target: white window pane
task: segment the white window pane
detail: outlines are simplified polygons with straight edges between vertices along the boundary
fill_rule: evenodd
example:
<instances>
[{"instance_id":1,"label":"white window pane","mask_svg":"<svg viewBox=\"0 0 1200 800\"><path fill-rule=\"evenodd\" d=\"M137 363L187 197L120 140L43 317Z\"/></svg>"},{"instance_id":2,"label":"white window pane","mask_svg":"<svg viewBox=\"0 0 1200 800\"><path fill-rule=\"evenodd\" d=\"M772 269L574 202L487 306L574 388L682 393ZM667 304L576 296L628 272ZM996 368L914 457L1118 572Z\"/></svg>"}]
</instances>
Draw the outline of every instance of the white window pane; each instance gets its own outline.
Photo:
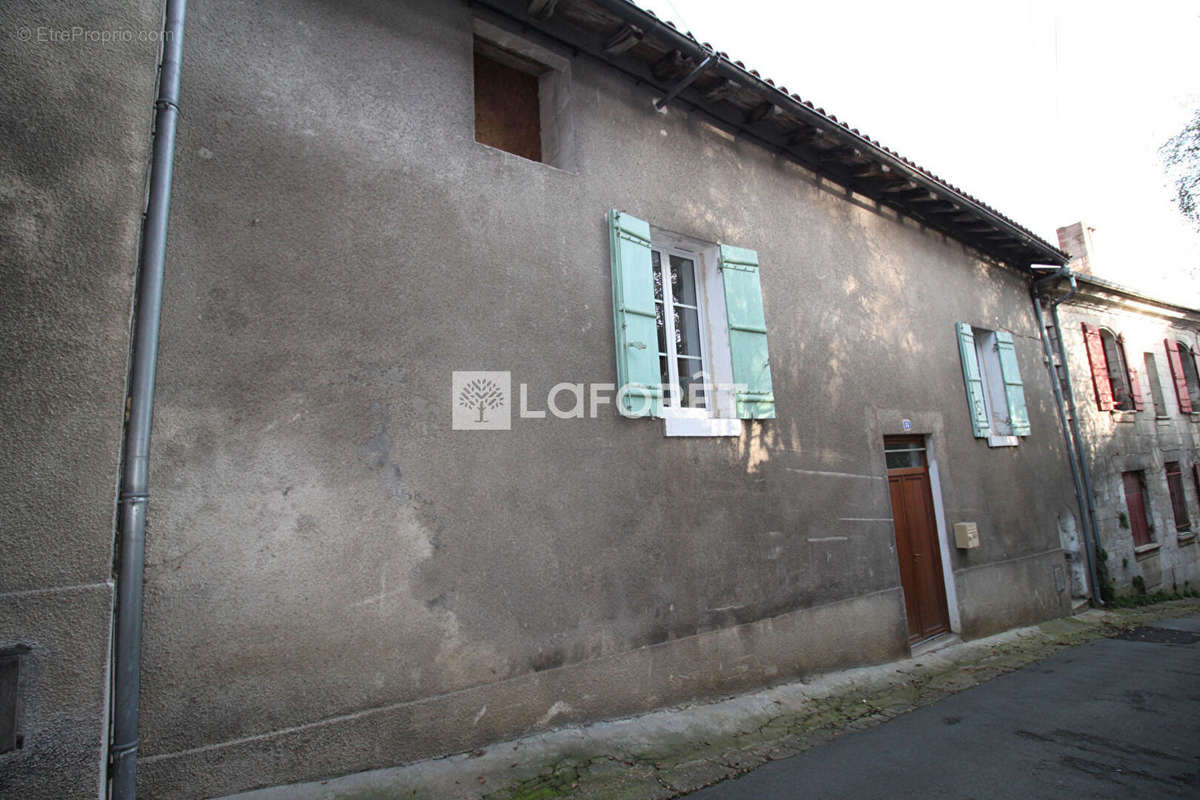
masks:
<instances>
[{"instance_id":1,"label":"white window pane","mask_svg":"<svg viewBox=\"0 0 1200 800\"><path fill-rule=\"evenodd\" d=\"M704 388L705 378L702 361L698 359L680 358L678 362L678 372L680 379L681 406L702 408L707 406Z\"/></svg>"},{"instance_id":2,"label":"white window pane","mask_svg":"<svg viewBox=\"0 0 1200 800\"><path fill-rule=\"evenodd\" d=\"M696 282L694 264L692 260L674 255L669 255L672 291L675 302L693 306L697 306Z\"/></svg>"},{"instance_id":3,"label":"white window pane","mask_svg":"<svg viewBox=\"0 0 1200 800\"><path fill-rule=\"evenodd\" d=\"M699 321L699 316L696 309L675 306L674 311L674 317L676 333L675 339L677 355L682 356L691 356L699 358L702 354Z\"/></svg>"}]
</instances>

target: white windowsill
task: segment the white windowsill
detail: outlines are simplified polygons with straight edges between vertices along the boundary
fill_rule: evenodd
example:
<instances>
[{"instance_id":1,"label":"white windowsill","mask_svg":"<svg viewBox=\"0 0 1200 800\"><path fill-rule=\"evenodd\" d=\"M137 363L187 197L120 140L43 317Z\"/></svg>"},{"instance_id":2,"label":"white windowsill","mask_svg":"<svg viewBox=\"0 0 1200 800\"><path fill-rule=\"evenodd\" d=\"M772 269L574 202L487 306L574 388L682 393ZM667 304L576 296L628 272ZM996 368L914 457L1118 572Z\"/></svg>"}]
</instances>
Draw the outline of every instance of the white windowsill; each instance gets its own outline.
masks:
<instances>
[{"instance_id":1,"label":"white windowsill","mask_svg":"<svg viewBox=\"0 0 1200 800\"><path fill-rule=\"evenodd\" d=\"M1013 435L989 435L987 439L989 447L1015 447L1019 445L1019 440L1017 436Z\"/></svg>"},{"instance_id":2,"label":"white windowsill","mask_svg":"<svg viewBox=\"0 0 1200 800\"><path fill-rule=\"evenodd\" d=\"M689 415L673 415L669 414L664 417L664 434L668 437L707 437L740 436L742 432L741 420L737 418L725 418L701 417Z\"/></svg>"},{"instance_id":3,"label":"white windowsill","mask_svg":"<svg viewBox=\"0 0 1200 800\"><path fill-rule=\"evenodd\" d=\"M1147 544L1135 547L1134 550L1135 556L1141 556L1158 551L1161 547L1161 542L1152 542Z\"/></svg>"}]
</instances>

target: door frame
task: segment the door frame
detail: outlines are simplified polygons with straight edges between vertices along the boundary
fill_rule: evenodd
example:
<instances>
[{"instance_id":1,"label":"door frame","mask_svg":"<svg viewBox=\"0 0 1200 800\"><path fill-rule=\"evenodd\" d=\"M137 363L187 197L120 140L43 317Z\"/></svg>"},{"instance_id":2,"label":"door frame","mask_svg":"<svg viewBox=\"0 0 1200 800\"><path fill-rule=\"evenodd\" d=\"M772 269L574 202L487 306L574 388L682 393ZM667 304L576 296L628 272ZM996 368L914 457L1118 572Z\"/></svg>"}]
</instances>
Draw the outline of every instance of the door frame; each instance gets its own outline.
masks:
<instances>
[{"instance_id":1,"label":"door frame","mask_svg":"<svg viewBox=\"0 0 1200 800\"><path fill-rule=\"evenodd\" d=\"M939 462L934 451L931 434L924 437L937 536L941 559L943 583L945 590L950 629L953 634L960 634L962 629L960 612L951 558L952 552L942 495Z\"/></svg>"},{"instance_id":2,"label":"door frame","mask_svg":"<svg viewBox=\"0 0 1200 800\"><path fill-rule=\"evenodd\" d=\"M945 599L950 633L960 634L962 629L960 612L951 558L951 549L941 484L940 465L934 446L934 435L907 432L903 434L884 434L879 440L882 445L886 440L905 438L920 439L925 449L925 457L934 517L935 531L940 559L942 583ZM884 467L885 478L889 471L885 462ZM881 457L885 451L881 446L878 451ZM889 508L894 515L889 496L888 501ZM905 623L907 636L907 615ZM895 534L893 521L893 540Z\"/></svg>"}]
</instances>

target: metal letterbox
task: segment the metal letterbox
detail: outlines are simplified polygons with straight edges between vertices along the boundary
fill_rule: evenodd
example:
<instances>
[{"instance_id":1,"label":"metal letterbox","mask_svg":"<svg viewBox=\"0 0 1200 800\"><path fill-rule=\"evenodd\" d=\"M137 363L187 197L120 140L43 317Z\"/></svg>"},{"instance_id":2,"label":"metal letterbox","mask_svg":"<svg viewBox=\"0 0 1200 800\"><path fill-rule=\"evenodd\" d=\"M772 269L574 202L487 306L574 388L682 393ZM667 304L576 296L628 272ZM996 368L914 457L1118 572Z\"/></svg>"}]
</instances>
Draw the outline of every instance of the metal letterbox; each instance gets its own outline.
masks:
<instances>
[{"instance_id":1,"label":"metal letterbox","mask_svg":"<svg viewBox=\"0 0 1200 800\"><path fill-rule=\"evenodd\" d=\"M977 524L973 522L961 522L954 525L955 544L957 548L966 549L978 547L980 543Z\"/></svg>"}]
</instances>

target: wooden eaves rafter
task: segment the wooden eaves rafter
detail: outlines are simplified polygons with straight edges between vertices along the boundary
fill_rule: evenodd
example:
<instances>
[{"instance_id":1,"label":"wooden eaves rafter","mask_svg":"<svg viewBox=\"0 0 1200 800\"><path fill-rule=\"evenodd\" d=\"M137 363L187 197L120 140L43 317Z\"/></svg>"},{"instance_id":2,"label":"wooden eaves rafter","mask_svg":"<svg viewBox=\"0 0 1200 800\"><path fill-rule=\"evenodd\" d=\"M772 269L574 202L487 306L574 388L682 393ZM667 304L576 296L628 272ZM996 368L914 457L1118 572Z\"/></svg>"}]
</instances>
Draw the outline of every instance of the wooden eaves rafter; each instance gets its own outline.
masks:
<instances>
[{"instance_id":1,"label":"wooden eaves rafter","mask_svg":"<svg viewBox=\"0 0 1200 800\"><path fill-rule=\"evenodd\" d=\"M1026 268L1033 264L1066 264L1068 255L989 207L781 87L625 0L473 0L472 5L488 8L528 31L532 30L574 51L593 57L658 93L658 101L702 114L716 126L784 156L839 185L1011 266Z\"/></svg>"}]
</instances>

